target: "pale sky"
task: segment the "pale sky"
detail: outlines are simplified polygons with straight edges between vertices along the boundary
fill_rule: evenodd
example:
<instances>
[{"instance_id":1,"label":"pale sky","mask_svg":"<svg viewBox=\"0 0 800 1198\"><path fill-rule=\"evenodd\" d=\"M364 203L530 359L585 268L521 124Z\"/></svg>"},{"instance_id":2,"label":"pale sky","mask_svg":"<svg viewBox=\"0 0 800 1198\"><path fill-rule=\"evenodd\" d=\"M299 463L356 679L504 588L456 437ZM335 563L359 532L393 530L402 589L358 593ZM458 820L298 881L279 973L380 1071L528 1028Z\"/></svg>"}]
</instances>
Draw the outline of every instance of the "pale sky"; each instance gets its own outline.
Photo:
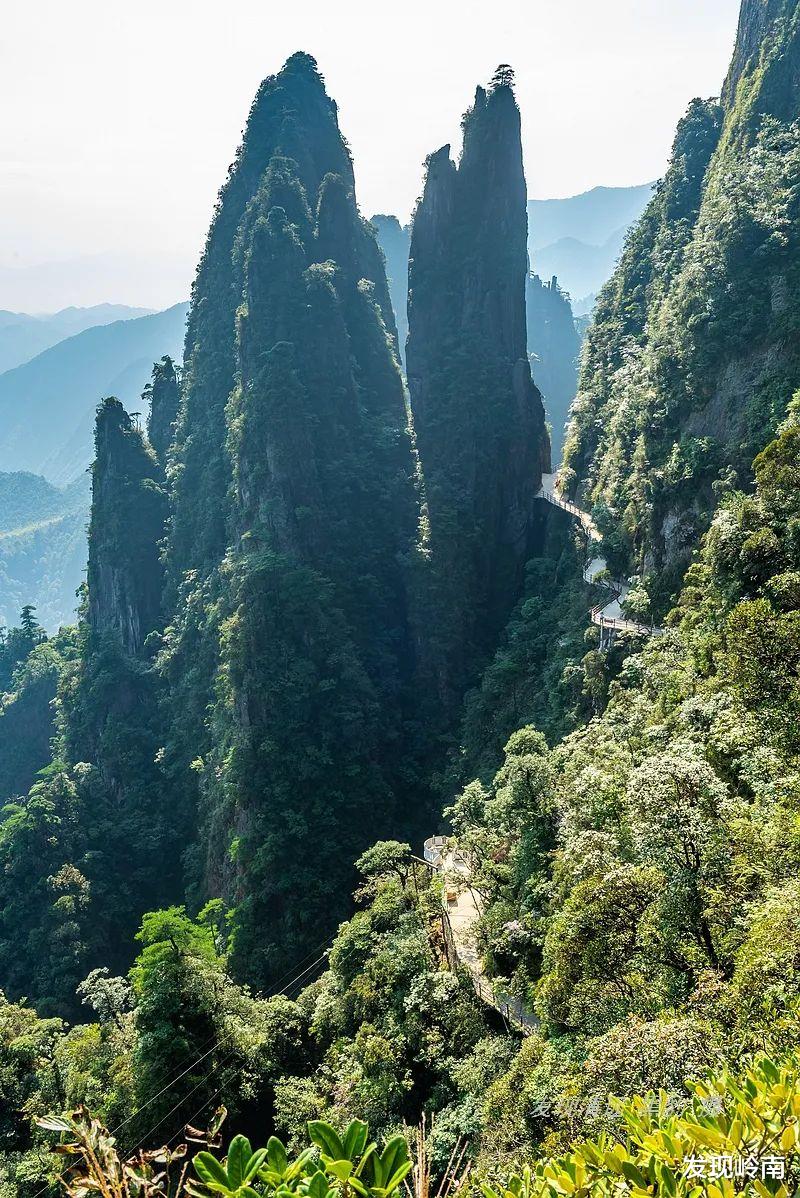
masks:
<instances>
[{"instance_id":1,"label":"pale sky","mask_svg":"<svg viewBox=\"0 0 800 1198\"><path fill-rule=\"evenodd\" d=\"M296 49L313 53L339 106L340 123L353 154L362 213L391 212L407 219L421 188L423 159L446 141L458 147L460 115L500 61L516 68L529 194L540 198L571 195L595 186L648 182L663 172L676 123L692 96L718 94L732 50L740 0L404 0L389 7L378 0L170 0L5 0L0 55L0 308L39 310L106 301L161 307L186 297L219 187L232 160L256 86Z\"/></svg>"}]
</instances>

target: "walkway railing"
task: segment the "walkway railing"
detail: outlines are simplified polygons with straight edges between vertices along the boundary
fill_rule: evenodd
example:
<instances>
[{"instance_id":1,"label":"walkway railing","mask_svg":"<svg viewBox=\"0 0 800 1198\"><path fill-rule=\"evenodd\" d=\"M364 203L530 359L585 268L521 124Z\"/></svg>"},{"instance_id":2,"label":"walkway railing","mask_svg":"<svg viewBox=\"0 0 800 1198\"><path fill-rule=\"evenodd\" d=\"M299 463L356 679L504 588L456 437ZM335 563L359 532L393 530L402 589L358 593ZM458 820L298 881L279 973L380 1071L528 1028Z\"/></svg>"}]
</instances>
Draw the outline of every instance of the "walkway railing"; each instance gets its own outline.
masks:
<instances>
[{"instance_id":1,"label":"walkway railing","mask_svg":"<svg viewBox=\"0 0 800 1198\"><path fill-rule=\"evenodd\" d=\"M576 517L587 534L593 540L600 541L601 537L591 516L571 501L565 499L555 490L541 488L536 496Z\"/></svg>"},{"instance_id":2,"label":"walkway railing","mask_svg":"<svg viewBox=\"0 0 800 1198\"><path fill-rule=\"evenodd\" d=\"M481 1001L496 1011L509 1027L513 1026L524 1035L530 1035L538 1028L539 1022L536 1016L527 1011L519 999L504 992L498 992L484 974L473 936L469 937L470 943L465 942L463 926L458 936L454 930L446 898L442 902L442 924L448 963L453 972L460 966L469 974L475 992ZM432 869L444 873L448 862L454 866L457 873L466 883L470 897L471 917L469 924L470 929L479 915L479 909L469 882L472 867L469 858L459 848L445 849L447 838L442 836L434 836L425 841L424 851L425 859L429 861L429 853L438 852L437 863L430 862Z\"/></svg>"},{"instance_id":3,"label":"walkway railing","mask_svg":"<svg viewBox=\"0 0 800 1198\"><path fill-rule=\"evenodd\" d=\"M601 558L588 560L582 572L584 580L591 585L603 585L614 594L614 599L609 603L593 607L590 612L591 622L601 630L601 648L604 647L603 633L611 634L605 638L605 645L613 639L613 634L620 631L626 631L647 635L662 635L665 630L654 625L647 625L619 616L604 615L606 609L629 592L630 588L627 583L608 577L599 581L597 576L605 571L605 560ZM553 488L543 484L536 496L566 511L576 517L591 540L602 545L602 537L589 514L570 501L565 499ZM591 567L595 562L602 567L592 573ZM546 479L552 479L554 475L548 475Z\"/></svg>"},{"instance_id":4,"label":"walkway railing","mask_svg":"<svg viewBox=\"0 0 800 1198\"><path fill-rule=\"evenodd\" d=\"M602 629L612 629L618 631L632 631L642 634L656 634L662 630L646 625L620 617L603 616L603 612L606 605L599 605L591 608L591 622Z\"/></svg>"}]
</instances>

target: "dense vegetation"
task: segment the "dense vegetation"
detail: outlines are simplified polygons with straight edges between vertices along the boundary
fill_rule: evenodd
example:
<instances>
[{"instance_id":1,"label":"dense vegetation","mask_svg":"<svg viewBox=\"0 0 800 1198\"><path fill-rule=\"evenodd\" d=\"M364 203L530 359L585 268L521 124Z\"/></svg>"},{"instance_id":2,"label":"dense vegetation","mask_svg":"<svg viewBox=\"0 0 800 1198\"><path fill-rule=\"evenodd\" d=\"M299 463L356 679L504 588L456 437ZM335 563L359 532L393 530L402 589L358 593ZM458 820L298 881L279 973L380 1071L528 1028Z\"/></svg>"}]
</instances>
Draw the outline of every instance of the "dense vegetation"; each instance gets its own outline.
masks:
<instances>
[{"instance_id":1,"label":"dense vegetation","mask_svg":"<svg viewBox=\"0 0 800 1198\"><path fill-rule=\"evenodd\" d=\"M392 1198L390 1163L407 1164L401 1132L426 1117L426 1154L437 1185L461 1151L484 1198L795 1193L800 1039L800 391L792 392L791 293L773 280L793 278L791 207L796 169L786 111L800 6L744 4L740 42L722 103L695 101L679 129L672 162L598 307L566 449L565 481L591 496L612 572L636 563L664 616L657 636L623 633L599 648L582 574L587 546L571 517L535 499L548 447L525 347L524 183L510 70L503 66L467 115L461 163L433 154L412 233L408 412L386 279L372 230L357 213L349 155L314 60L298 54L263 84L216 213L195 287L183 374L164 358L154 369L147 437L115 398L97 408L88 578L78 627L48 641L29 605L0 644L0 775L7 797L0 822L0 1196L56 1194L58 1169L45 1150L62 1133L80 1198L116 1169L119 1195L164 1195L166 1167L174 1193ZM669 437L719 408L709 390L722 365L770 348L771 374L737 375L717 447ZM680 501L685 553L665 556L654 531ZM440 827L453 834L440 871L409 846ZM695 1182L688 1160L742 1159L739 1175ZM173 1152L187 1125L207 1150L188 1173ZM468 895L480 915L465 952L462 902ZM220 1165L219 1106L233 1141ZM386 1147L373 1157L363 1119ZM784 1179L763 1169L786 1156Z\"/></svg>"},{"instance_id":2,"label":"dense vegetation","mask_svg":"<svg viewBox=\"0 0 800 1198\"><path fill-rule=\"evenodd\" d=\"M444 1193L454 1190L487 1198L556 1198L567 1193L579 1198L611 1198L624 1193L639 1197L660 1192L682 1198L749 1196L791 1198L800 1176L781 1153L798 1145L798 1067L796 1057L778 1065L764 1056L743 1074L716 1073L697 1083L676 1112L664 1092L614 1102L615 1133L582 1142L568 1154L486 1180L455 1152L440 1181ZM72 1158L66 1193L79 1198L90 1188L104 1192L145 1193L151 1198L207 1198L211 1195L263 1198L276 1194L357 1195L361 1198L391 1198L402 1189L417 1198L427 1195L435 1178L423 1123L410 1152L407 1136L395 1134L380 1147L369 1139L369 1125L354 1119L340 1132L323 1120L308 1121L309 1146L293 1154L276 1135L255 1151L247 1137L236 1135L221 1160L218 1149L220 1112L207 1130L193 1129L194 1140L218 1151L200 1150L188 1166L185 1145L141 1152L125 1160L102 1125L81 1109L69 1116L40 1119L40 1126L67 1137L55 1150Z\"/></svg>"},{"instance_id":3,"label":"dense vegetation","mask_svg":"<svg viewBox=\"0 0 800 1198\"><path fill-rule=\"evenodd\" d=\"M797 65L800 46L797 8L791 3L743 4L741 42L721 102L694 100L678 129L669 170L627 243L618 270L602 292L588 338L578 403L565 452L564 482L596 505L599 522L614 536L619 566L650 574L662 606L674 594L698 537L708 525L720 488L747 485L753 456L771 439L800 380L797 353L798 188Z\"/></svg>"}]
</instances>

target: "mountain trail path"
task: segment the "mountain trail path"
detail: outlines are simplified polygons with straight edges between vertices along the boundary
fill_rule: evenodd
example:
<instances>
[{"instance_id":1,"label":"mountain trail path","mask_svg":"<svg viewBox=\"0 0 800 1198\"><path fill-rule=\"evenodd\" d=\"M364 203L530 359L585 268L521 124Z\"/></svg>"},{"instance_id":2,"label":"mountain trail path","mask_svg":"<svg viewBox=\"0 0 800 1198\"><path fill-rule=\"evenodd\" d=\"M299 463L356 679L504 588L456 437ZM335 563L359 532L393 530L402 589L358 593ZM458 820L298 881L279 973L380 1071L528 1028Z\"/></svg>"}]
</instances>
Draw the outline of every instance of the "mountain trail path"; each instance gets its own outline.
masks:
<instances>
[{"instance_id":1,"label":"mountain trail path","mask_svg":"<svg viewBox=\"0 0 800 1198\"><path fill-rule=\"evenodd\" d=\"M539 1027L540 1021L517 997L491 983L484 972L477 946L477 923L481 914L480 896L471 886L472 872L467 858L443 836L430 837L425 843L425 860L431 867L442 875L444 880L443 903L444 920L452 941L451 947L458 961L469 973L476 993L483 1002L498 1012L507 1024L527 1036Z\"/></svg>"},{"instance_id":2,"label":"mountain trail path","mask_svg":"<svg viewBox=\"0 0 800 1198\"><path fill-rule=\"evenodd\" d=\"M557 486L557 475L545 473L537 497L571 514L577 519L586 535L589 543L589 559L583 570L583 578L588 583L605 587L614 594L610 602L592 607L590 614L591 622L601 629L601 647L606 647L613 639L616 632L623 631L660 635L665 629L647 625L628 619L624 614L620 605L630 591L630 585L625 581L612 579L609 574L606 560L599 552L602 548L602 536L590 514L562 496Z\"/></svg>"}]
</instances>

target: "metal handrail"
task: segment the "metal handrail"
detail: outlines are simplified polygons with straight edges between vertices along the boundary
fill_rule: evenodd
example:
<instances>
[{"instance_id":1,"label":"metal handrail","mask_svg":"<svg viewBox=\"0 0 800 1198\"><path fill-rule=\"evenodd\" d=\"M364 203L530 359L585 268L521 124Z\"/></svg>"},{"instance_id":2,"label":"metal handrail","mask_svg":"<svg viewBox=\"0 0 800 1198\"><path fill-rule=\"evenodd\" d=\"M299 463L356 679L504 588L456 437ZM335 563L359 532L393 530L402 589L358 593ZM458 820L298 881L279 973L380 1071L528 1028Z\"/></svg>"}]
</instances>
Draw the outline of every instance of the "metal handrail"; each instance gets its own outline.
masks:
<instances>
[{"instance_id":1,"label":"metal handrail","mask_svg":"<svg viewBox=\"0 0 800 1198\"><path fill-rule=\"evenodd\" d=\"M624 631L633 631L659 636L664 630L654 625L646 625L620 617L603 617L601 613L607 604L603 604L592 608L590 614L591 622L601 628ZM591 529L595 532L597 538L602 544L602 539L590 515L571 502L562 498L556 491L540 489L537 496L567 511L578 518L584 531L588 533L591 541ZM588 565L583 570L583 580L592 585L602 585L612 592L616 598L621 598L623 585L617 580L609 579L597 584L586 576Z\"/></svg>"}]
</instances>

